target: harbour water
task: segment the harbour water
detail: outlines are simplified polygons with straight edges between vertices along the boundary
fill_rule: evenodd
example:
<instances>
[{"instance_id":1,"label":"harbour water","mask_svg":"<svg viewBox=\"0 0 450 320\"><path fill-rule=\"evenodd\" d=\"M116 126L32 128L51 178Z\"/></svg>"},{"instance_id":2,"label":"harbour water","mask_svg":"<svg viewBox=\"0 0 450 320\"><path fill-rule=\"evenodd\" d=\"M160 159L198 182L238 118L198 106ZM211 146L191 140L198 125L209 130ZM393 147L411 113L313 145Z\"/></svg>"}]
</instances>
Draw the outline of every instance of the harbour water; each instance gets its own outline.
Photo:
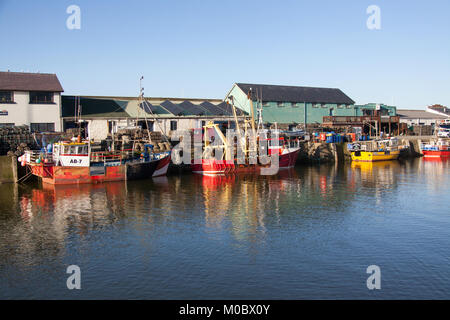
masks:
<instances>
[{"instance_id":1,"label":"harbour water","mask_svg":"<svg viewBox=\"0 0 450 320\"><path fill-rule=\"evenodd\" d=\"M175 175L150 180L80 186L0 185L0 299L7 299L341 299L450 299L450 162L416 159L410 161L310 166L301 166L272 177L235 176L212 177L189 174ZM81 290L69 290L66 285L68 265L78 265L81 270ZM366 268L375 264L381 269L381 290L368 290Z\"/></svg>"}]
</instances>

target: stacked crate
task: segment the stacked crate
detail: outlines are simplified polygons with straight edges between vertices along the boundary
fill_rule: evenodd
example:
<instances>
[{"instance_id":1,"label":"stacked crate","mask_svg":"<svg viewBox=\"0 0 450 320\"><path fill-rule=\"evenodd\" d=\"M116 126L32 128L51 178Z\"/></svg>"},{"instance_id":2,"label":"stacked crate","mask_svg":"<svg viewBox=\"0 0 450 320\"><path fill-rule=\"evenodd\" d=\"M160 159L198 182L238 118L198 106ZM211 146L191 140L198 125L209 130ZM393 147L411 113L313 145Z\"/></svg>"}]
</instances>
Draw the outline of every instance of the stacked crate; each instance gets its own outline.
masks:
<instances>
[{"instance_id":1,"label":"stacked crate","mask_svg":"<svg viewBox=\"0 0 450 320\"><path fill-rule=\"evenodd\" d=\"M413 131L414 135L419 136L428 136L432 135L432 126L430 125L414 125L413 127Z\"/></svg>"},{"instance_id":2,"label":"stacked crate","mask_svg":"<svg viewBox=\"0 0 450 320\"><path fill-rule=\"evenodd\" d=\"M136 142L148 141L150 135L150 139L149 143L153 145L155 152L169 151L171 148L170 144L166 142L161 132L148 131L147 129L121 129L116 133L114 135L114 146L115 150L124 150L133 148L133 143Z\"/></svg>"}]
</instances>

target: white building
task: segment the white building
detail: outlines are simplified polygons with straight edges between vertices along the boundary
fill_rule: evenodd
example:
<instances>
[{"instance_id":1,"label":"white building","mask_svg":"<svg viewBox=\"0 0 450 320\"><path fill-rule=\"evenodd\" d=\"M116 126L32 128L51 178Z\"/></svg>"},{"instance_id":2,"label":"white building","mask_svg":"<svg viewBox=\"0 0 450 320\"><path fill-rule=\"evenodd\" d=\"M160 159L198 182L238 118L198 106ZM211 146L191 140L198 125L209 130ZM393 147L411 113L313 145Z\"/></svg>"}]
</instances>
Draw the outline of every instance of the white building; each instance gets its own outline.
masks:
<instances>
[{"instance_id":1,"label":"white building","mask_svg":"<svg viewBox=\"0 0 450 320\"><path fill-rule=\"evenodd\" d=\"M400 123L407 123L408 126L415 125L429 125L434 126L440 121L444 120L448 118L448 116L442 115L438 113L433 113L428 110L410 110L398 109L397 114L400 118Z\"/></svg>"},{"instance_id":2,"label":"white building","mask_svg":"<svg viewBox=\"0 0 450 320\"><path fill-rule=\"evenodd\" d=\"M146 105L142 107L136 97L93 97L85 96L77 97L63 95L62 100L62 109L63 129L77 128L81 126L86 135L93 140L103 140L119 129L138 125L144 128L148 127L152 131L160 131L170 138L175 131L190 130L204 126L208 120L226 125L234 121L234 115L230 106L220 99L194 99L172 98L146 98ZM237 116L242 120L246 113L237 108Z\"/></svg>"},{"instance_id":3,"label":"white building","mask_svg":"<svg viewBox=\"0 0 450 320\"><path fill-rule=\"evenodd\" d=\"M62 130L61 109L61 93L63 89L56 75L54 74L33 73L11 72L0 72L0 126L11 126L28 125L33 132L57 132Z\"/></svg>"}]
</instances>

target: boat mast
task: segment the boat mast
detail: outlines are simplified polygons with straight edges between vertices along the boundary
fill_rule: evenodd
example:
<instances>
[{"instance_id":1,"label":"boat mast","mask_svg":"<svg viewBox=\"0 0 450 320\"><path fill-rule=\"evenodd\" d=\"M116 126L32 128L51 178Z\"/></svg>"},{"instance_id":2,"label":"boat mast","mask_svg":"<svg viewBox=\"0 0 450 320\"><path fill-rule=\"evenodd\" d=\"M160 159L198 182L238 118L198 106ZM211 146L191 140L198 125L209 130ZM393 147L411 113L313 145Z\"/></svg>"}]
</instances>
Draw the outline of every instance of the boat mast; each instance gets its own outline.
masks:
<instances>
[{"instance_id":1,"label":"boat mast","mask_svg":"<svg viewBox=\"0 0 450 320\"><path fill-rule=\"evenodd\" d=\"M249 152L252 151L253 153L257 152L257 141L255 125L255 120L253 104L252 93L252 88L250 88L248 95L249 96L247 96L250 102L251 116L250 125L251 123L252 133L252 143L251 149L249 145Z\"/></svg>"},{"instance_id":2,"label":"boat mast","mask_svg":"<svg viewBox=\"0 0 450 320\"><path fill-rule=\"evenodd\" d=\"M142 81L144 78L145 77L141 76L140 81L140 92L138 102L138 116L139 114L140 109L139 111L141 104L143 107L144 97L144 89L142 86ZM145 109L143 109L144 113L144 118L147 130L148 139L148 143L150 143L151 139L150 131L148 127L147 116L146 118L146 113Z\"/></svg>"},{"instance_id":3,"label":"boat mast","mask_svg":"<svg viewBox=\"0 0 450 320\"><path fill-rule=\"evenodd\" d=\"M141 88L139 101L139 105L142 105L146 122L149 141L150 143L151 139L150 132L148 128L147 119L146 117L147 111L146 111L143 103L146 102L150 105L150 101L149 103L144 97L144 93L143 91L144 89L141 84ZM150 115L151 113L154 123L156 123L157 124L165 140L170 143L168 136L165 134L165 130L163 130L158 121L155 114L153 112L150 107L148 108ZM144 77L142 75L141 80L141 82Z\"/></svg>"},{"instance_id":4,"label":"boat mast","mask_svg":"<svg viewBox=\"0 0 450 320\"><path fill-rule=\"evenodd\" d=\"M248 93L248 96L247 96L250 102L251 116L251 124L253 136L253 138L255 141L256 143L256 138L255 121L254 111L253 104L252 93L252 89L251 87Z\"/></svg>"},{"instance_id":5,"label":"boat mast","mask_svg":"<svg viewBox=\"0 0 450 320\"><path fill-rule=\"evenodd\" d=\"M238 120L236 110L234 104L234 98L235 97L231 96L229 98L231 102L231 106L233 112L234 120L236 124L236 127L239 138L241 138L241 134ZM226 100L227 105L230 105L230 104L227 99L227 102Z\"/></svg>"},{"instance_id":6,"label":"boat mast","mask_svg":"<svg viewBox=\"0 0 450 320\"><path fill-rule=\"evenodd\" d=\"M238 137L238 142L244 152L247 153L247 149L242 140L242 136L238 120L237 115L236 108L234 104L234 98L235 97L231 96L229 98L231 102L231 107L233 112L234 120L235 120ZM228 106L229 104L228 99L226 102Z\"/></svg>"}]
</instances>

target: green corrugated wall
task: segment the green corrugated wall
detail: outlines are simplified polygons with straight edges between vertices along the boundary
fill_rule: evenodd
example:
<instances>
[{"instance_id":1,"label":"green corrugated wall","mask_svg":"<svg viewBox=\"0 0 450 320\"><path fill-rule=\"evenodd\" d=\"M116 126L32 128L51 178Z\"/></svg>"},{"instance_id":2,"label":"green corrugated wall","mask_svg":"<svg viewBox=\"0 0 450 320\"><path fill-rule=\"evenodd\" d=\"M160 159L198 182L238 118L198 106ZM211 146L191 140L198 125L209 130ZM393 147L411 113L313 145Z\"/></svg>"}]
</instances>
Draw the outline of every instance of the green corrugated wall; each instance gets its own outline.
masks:
<instances>
[{"instance_id":1,"label":"green corrugated wall","mask_svg":"<svg viewBox=\"0 0 450 320\"><path fill-rule=\"evenodd\" d=\"M301 102L294 104L285 101L282 106L278 106L278 102L266 102L263 107L263 119L265 122L290 124L295 122L301 124L305 123L305 103ZM341 107L336 104L328 104L319 107L315 107L310 103L306 103L306 123L323 123L323 116L356 116L356 111L354 105ZM228 96L233 95L236 107L243 109L250 114L250 104L245 93L235 85L234 85ZM256 116L256 102L253 102L253 106L255 110L255 118ZM330 108L333 108L333 113L330 115Z\"/></svg>"}]
</instances>

